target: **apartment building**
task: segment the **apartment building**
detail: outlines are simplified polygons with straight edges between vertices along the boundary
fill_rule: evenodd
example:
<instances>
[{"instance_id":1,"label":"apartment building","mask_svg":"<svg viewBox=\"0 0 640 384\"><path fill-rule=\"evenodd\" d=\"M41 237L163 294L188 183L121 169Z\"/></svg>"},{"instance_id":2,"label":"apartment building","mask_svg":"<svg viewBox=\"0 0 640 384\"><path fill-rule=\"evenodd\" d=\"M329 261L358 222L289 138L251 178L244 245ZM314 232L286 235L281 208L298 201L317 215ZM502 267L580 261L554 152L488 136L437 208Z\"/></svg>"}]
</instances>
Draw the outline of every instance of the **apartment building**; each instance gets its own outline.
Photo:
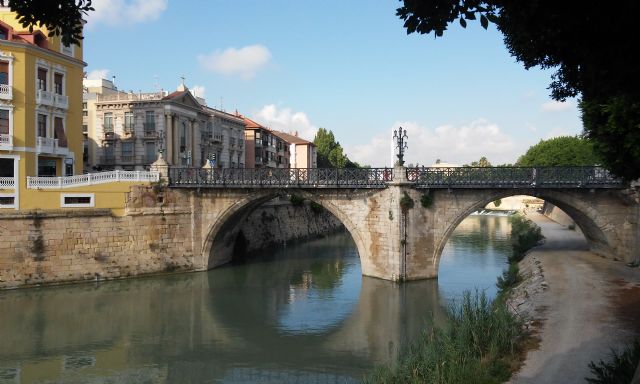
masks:
<instances>
[{"instance_id":1,"label":"apartment building","mask_svg":"<svg viewBox=\"0 0 640 384\"><path fill-rule=\"evenodd\" d=\"M82 151L82 80L84 67L82 46L78 45L65 46L58 35L49 37L46 28L34 26L32 32L22 27L8 7L0 7L0 208L20 208L20 197L35 191L26 190L26 176L63 176L81 173L83 166Z\"/></svg>"},{"instance_id":2,"label":"apartment building","mask_svg":"<svg viewBox=\"0 0 640 384\"><path fill-rule=\"evenodd\" d=\"M111 81L103 80L98 84L94 84L92 80L85 80L85 122L87 134L87 168L94 170L141 170L149 168L150 164L157 160L160 151L166 160L172 166L202 166L208 161L217 167L239 167L244 166L243 120L237 116L208 107L202 99L195 97L183 83L175 92L169 93L163 91L149 93L119 92Z\"/></svg>"},{"instance_id":3,"label":"apartment building","mask_svg":"<svg viewBox=\"0 0 640 384\"><path fill-rule=\"evenodd\" d=\"M244 116L245 128L245 154L246 152L245 163L247 168L259 168L263 167L274 168L290 168L290 160L289 143L284 140L268 128Z\"/></svg>"},{"instance_id":4,"label":"apartment building","mask_svg":"<svg viewBox=\"0 0 640 384\"><path fill-rule=\"evenodd\" d=\"M299 137L297 131L292 134L278 131L272 131L272 133L281 139L288 145L288 151L290 155L290 168L317 168L317 153L315 144Z\"/></svg>"}]
</instances>

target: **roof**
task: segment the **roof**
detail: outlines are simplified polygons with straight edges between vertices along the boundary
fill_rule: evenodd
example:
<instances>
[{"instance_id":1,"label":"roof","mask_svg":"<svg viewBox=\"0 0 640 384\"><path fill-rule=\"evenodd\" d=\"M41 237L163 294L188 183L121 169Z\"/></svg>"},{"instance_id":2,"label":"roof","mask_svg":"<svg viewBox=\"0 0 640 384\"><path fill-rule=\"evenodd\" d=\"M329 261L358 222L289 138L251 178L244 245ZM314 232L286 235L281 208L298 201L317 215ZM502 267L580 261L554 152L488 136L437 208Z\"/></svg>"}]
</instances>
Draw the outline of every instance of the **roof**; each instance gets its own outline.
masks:
<instances>
[{"instance_id":1,"label":"roof","mask_svg":"<svg viewBox=\"0 0 640 384\"><path fill-rule=\"evenodd\" d=\"M248 118L244 116L241 117L244 119L244 120L246 128L251 129L261 129L259 128L270 130L266 127L265 127L251 119Z\"/></svg>"},{"instance_id":2,"label":"roof","mask_svg":"<svg viewBox=\"0 0 640 384\"><path fill-rule=\"evenodd\" d=\"M313 143L307 140L301 138L297 136L289 134L284 132L277 131L273 131L271 132L285 141L292 144L313 145L315 145Z\"/></svg>"}]
</instances>

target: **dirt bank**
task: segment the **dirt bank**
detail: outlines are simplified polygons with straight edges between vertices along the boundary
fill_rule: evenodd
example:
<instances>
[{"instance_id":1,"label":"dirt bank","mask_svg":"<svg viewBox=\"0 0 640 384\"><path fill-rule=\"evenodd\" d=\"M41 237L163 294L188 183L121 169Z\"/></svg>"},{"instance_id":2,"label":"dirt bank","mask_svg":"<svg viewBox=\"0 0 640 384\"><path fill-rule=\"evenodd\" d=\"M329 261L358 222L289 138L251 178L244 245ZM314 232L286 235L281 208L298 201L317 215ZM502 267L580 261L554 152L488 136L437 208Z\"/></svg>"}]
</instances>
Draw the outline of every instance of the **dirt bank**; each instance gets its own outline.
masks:
<instances>
[{"instance_id":1,"label":"dirt bank","mask_svg":"<svg viewBox=\"0 0 640 384\"><path fill-rule=\"evenodd\" d=\"M607 358L611 348L620 348L640 332L640 269L627 267L624 263L604 259L588 251L583 235L575 231L569 230L540 214L528 214L530 218L540 226L546 239L544 245L535 248L520 264L526 279L515 291L511 304L517 311L533 320L529 325L537 330L541 339L539 349L528 352L523 369L512 378L512 383L585 383L584 377L590 376L588 365L589 361Z\"/></svg>"}]
</instances>

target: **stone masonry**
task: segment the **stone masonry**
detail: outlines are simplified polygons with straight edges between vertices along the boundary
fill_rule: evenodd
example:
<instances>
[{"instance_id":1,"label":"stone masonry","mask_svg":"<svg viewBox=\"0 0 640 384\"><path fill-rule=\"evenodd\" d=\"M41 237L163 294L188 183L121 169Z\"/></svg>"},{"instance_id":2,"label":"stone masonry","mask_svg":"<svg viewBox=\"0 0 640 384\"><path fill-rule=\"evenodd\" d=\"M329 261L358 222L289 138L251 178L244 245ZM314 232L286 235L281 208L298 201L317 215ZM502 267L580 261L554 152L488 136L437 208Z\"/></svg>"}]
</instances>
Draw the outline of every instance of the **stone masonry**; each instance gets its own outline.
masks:
<instances>
[{"instance_id":1,"label":"stone masonry","mask_svg":"<svg viewBox=\"0 0 640 384\"><path fill-rule=\"evenodd\" d=\"M194 271L211 269L230 261L237 236L247 218L255 208L277 196L285 196L293 191L274 189L184 189L159 186L132 187L128 199L124 217L114 217L107 211L94 210L56 211L0 214L0 289L36 284L114 278L175 271ZM363 274L389 280L419 279L436 277L441 253L451 233L466 216L490 202L510 195L532 195L547 200L569 214L581 228L592 250L607 257L631 262L639 259L638 219L640 210L636 195L632 191L609 190L445 189L417 190L401 181L382 189L296 189L295 194L320 204L340 221L351 234L360 256ZM400 205L402 199L413 200L413 207L403 210ZM429 195L432 204L424 208L420 202L424 194Z\"/></svg>"}]
</instances>

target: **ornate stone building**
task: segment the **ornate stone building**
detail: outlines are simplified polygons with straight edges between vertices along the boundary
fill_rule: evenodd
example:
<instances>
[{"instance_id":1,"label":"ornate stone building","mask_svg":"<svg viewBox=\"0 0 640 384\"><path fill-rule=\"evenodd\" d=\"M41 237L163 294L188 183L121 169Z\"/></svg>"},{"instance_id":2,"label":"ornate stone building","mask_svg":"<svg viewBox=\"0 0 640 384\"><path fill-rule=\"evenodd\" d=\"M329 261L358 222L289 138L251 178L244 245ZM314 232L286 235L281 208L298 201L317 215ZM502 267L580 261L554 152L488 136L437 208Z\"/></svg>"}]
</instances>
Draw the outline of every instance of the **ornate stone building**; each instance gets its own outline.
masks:
<instances>
[{"instance_id":1,"label":"ornate stone building","mask_svg":"<svg viewBox=\"0 0 640 384\"><path fill-rule=\"evenodd\" d=\"M157 158L160 150L169 165L194 166L203 166L207 160L215 167L244 167L244 121L238 116L207 107L202 99L194 97L187 87L182 85L174 92L137 93L117 91L112 84L105 83L100 85L99 90L92 86L91 80L85 80L85 110L87 139L87 168L94 170L122 169L127 170L146 170Z\"/></svg>"}]
</instances>

